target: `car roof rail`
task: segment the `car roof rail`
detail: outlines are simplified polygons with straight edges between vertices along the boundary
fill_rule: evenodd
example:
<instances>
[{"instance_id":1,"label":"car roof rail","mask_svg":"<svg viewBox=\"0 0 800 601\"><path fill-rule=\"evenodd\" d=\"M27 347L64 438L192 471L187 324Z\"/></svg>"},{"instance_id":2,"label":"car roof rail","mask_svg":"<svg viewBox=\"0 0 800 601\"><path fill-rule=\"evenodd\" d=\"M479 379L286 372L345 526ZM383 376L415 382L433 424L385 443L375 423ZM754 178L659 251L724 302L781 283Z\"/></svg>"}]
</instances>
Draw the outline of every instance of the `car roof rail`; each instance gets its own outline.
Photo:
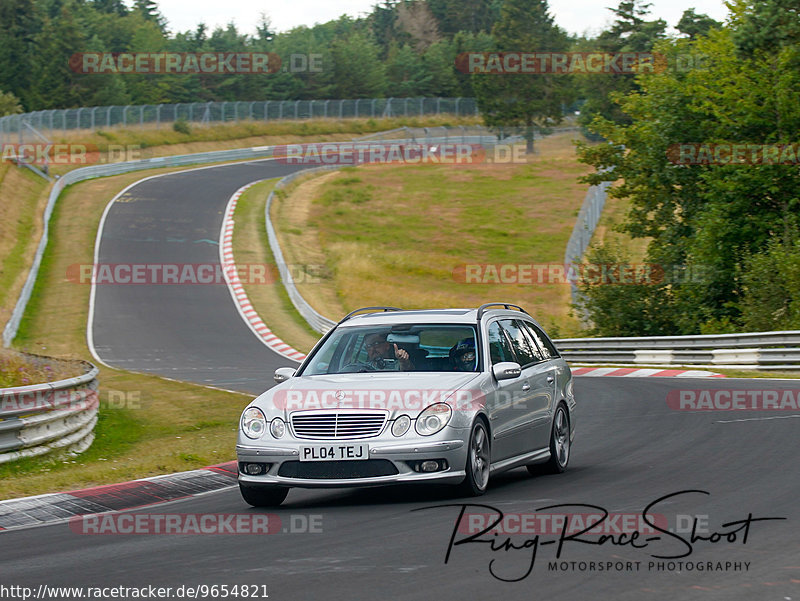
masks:
<instances>
[{"instance_id":1,"label":"car roof rail","mask_svg":"<svg viewBox=\"0 0 800 601\"><path fill-rule=\"evenodd\" d=\"M364 311L382 312L397 311L403 311L403 309L398 308L394 307L384 306L371 306L369 307L363 307L355 310L349 313L342 319L338 323L340 324L348 320L357 314Z\"/></svg>"},{"instance_id":2,"label":"car roof rail","mask_svg":"<svg viewBox=\"0 0 800 601\"><path fill-rule=\"evenodd\" d=\"M493 302L481 305L478 309L477 317L478 321L480 321L485 312L489 310L490 307L497 306L501 306L507 309L514 308L527 315L529 315L528 312L518 305L513 304L509 303L499 302Z\"/></svg>"}]
</instances>

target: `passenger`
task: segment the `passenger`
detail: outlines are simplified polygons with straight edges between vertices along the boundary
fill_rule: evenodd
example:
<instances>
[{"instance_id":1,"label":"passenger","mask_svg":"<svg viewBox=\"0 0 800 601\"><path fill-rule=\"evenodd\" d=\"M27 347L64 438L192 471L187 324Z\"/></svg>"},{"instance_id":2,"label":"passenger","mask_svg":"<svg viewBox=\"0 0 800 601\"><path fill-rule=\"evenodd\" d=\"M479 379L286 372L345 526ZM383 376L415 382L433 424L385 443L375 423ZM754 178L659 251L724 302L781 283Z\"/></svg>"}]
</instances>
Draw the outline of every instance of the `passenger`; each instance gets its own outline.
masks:
<instances>
[{"instance_id":1,"label":"passenger","mask_svg":"<svg viewBox=\"0 0 800 601\"><path fill-rule=\"evenodd\" d=\"M473 372L476 371L476 351L474 338L465 338L460 341L450 349L449 355L451 364L455 371Z\"/></svg>"}]
</instances>

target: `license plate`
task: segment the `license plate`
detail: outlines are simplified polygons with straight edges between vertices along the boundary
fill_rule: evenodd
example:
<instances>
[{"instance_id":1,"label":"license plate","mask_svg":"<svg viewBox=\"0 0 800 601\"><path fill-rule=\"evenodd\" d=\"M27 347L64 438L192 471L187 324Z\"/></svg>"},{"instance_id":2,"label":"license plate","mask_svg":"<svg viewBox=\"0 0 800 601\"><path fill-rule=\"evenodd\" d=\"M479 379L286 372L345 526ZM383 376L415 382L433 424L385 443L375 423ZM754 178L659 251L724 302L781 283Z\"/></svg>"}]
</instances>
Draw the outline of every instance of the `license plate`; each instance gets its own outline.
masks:
<instances>
[{"instance_id":1,"label":"license plate","mask_svg":"<svg viewBox=\"0 0 800 601\"><path fill-rule=\"evenodd\" d=\"M353 460L367 460L369 451L368 445L364 444L328 444L324 445L305 445L300 447L300 461L330 461Z\"/></svg>"}]
</instances>

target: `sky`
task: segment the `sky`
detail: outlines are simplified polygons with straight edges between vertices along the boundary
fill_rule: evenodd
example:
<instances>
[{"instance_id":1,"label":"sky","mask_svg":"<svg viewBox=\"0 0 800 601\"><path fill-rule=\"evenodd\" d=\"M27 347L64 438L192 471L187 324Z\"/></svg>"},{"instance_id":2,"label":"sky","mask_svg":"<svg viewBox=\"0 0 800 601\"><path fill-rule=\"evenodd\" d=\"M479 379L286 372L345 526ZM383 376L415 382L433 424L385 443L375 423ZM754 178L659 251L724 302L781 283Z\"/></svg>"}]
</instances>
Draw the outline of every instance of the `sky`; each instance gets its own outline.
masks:
<instances>
[{"instance_id":1,"label":"sky","mask_svg":"<svg viewBox=\"0 0 800 601\"><path fill-rule=\"evenodd\" d=\"M270 19L274 30L285 31L297 26L325 22L346 14L356 17L369 13L377 0L156 0L161 11L168 21L169 28L173 33L194 29L198 23L205 22L211 30L217 26L224 27L233 20L238 30L250 34L254 33L261 13L265 13ZM605 24L612 20L606 7L618 5L619 0L550 0L549 4L556 23L571 33L596 33L602 30ZM685 9L694 8L697 13L704 13L720 21L726 20L727 11L722 0L650 0L652 18L662 18L673 28Z\"/></svg>"}]
</instances>

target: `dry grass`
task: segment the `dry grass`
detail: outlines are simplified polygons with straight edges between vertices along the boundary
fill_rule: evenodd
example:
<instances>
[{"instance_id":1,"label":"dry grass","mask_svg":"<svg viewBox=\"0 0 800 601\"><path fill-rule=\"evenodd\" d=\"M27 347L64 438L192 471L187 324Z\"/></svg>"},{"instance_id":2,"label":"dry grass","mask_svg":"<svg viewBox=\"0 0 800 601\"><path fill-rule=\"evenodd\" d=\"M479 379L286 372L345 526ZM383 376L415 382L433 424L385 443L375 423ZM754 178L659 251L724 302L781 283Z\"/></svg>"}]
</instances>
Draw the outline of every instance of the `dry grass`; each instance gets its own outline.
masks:
<instances>
[{"instance_id":1,"label":"dry grass","mask_svg":"<svg viewBox=\"0 0 800 601\"><path fill-rule=\"evenodd\" d=\"M275 208L273 215L290 261L312 265L323 259L330 278L314 284L299 284L299 289L319 312L333 319L359 306L387 304L406 308L476 306L486 301L502 300L523 305L557 336L578 335L581 326L569 313L569 287L564 284L466 284L457 272L467 264L560 264L576 216L587 189L575 179L589 170L575 159L572 134L561 134L538 143L538 153L525 164L429 165L412 166L374 165L346 169L298 184Z\"/></svg>"},{"instance_id":2,"label":"dry grass","mask_svg":"<svg viewBox=\"0 0 800 601\"><path fill-rule=\"evenodd\" d=\"M44 357L27 355L8 349L0 349L0 388L4 388L52 382L82 375L85 371L85 365L80 363Z\"/></svg>"},{"instance_id":3,"label":"dry grass","mask_svg":"<svg viewBox=\"0 0 800 601\"><path fill-rule=\"evenodd\" d=\"M0 329L7 322L27 276L42 229L42 216L47 200L49 186L47 182L25 169L19 168L8 162L0 162Z\"/></svg>"}]
</instances>

